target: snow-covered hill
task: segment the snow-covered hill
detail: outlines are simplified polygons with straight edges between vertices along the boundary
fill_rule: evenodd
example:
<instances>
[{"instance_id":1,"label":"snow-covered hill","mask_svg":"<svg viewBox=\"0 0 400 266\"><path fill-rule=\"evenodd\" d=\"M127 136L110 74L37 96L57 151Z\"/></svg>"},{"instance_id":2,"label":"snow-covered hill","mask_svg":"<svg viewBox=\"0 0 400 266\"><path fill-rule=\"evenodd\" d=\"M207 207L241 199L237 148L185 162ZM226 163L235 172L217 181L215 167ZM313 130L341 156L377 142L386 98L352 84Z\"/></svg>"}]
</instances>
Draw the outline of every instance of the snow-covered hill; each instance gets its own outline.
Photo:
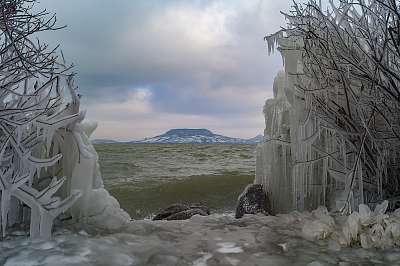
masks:
<instances>
[{"instance_id":1,"label":"snow-covered hill","mask_svg":"<svg viewBox=\"0 0 400 266\"><path fill-rule=\"evenodd\" d=\"M134 141L133 143L188 143L211 144L223 143L228 144L254 144L258 143L263 140L261 135L251 139L234 138L216 134L207 129L172 129L167 132L161 135L150 138L146 138L142 140L138 141Z\"/></svg>"},{"instance_id":2,"label":"snow-covered hill","mask_svg":"<svg viewBox=\"0 0 400 266\"><path fill-rule=\"evenodd\" d=\"M257 144L263 141L264 137L261 135L248 139L234 138L216 134L207 129L172 129L161 135L153 137L135 141L129 141L121 142L113 140L107 139L96 139L92 140L92 144L104 144L127 143L152 143L156 144L158 143L162 144L175 143L182 143L205 144Z\"/></svg>"}]
</instances>

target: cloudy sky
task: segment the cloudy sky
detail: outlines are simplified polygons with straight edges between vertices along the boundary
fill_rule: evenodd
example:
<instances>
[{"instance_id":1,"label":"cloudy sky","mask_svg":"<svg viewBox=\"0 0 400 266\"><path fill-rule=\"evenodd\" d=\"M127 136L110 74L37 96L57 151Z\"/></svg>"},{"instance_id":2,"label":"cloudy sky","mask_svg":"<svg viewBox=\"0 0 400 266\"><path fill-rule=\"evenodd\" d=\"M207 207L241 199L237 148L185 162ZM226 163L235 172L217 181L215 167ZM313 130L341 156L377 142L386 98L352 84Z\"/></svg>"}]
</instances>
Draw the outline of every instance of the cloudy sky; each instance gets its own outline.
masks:
<instances>
[{"instance_id":1,"label":"cloudy sky","mask_svg":"<svg viewBox=\"0 0 400 266\"><path fill-rule=\"evenodd\" d=\"M217 133L235 137L252 137L263 132L264 123L262 108L266 98L271 97L273 77L282 66L279 54L268 56L263 37L278 30L284 21L279 11L289 9L291 1L263 0L134 0L41 0L39 6L57 14L59 24L68 25L66 29L46 35L50 43L60 43L67 59L76 65L77 80L83 99L83 108L87 109L87 119L99 121L99 126L94 137L127 140L157 135L171 128L207 128Z\"/></svg>"}]
</instances>

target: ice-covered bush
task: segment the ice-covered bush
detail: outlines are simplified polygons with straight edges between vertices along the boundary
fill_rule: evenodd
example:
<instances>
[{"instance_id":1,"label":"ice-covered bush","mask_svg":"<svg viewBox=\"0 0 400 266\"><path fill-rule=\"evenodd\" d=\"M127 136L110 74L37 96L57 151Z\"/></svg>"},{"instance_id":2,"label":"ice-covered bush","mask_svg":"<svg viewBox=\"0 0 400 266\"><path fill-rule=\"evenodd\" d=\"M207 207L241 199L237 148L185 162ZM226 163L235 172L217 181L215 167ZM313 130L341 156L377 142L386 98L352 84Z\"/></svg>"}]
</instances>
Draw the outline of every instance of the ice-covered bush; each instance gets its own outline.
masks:
<instances>
[{"instance_id":1,"label":"ice-covered bush","mask_svg":"<svg viewBox=\"0 0 400 266\"><path fill-rule=\"evenodd\" d=\"M76 203L71 215L78 222L85 222L89 214L87 201L95 189L103 189L100 172L98 171L97 156L87 137L97 126L89 126L81 121L86 117L84 112L80 111L80 97L75 86L71 66L66 65L62 53L56 48L52 48L37 39L39 32L56 30L56 16L51 16L45 11L33 12L36 0L6 0L0 2L0 155L1 229L3 238L10 227L26 224L30 225L30 237L35 238L46 238L50 237L55 218ZM129 216L119 208L119 204L112 204L112 208L123 221L129 220ZM116 201L109 194L105 193L106 201ZM96 215L92 215L97 223L101 223Z\"/></svg>"},{"instance_id":2,"label":"ice-covered bush","mask_svg":"<svg viewBox=\"0 0 400 266\"><path fill-rule=\"evenodd\" d=\"M399 1L357 0L351 1L330 2L326 12L320 2L310 1L303 5L294 4L290 13L284 15L288 22L286 27L274 34L266 37L271 52L276 44L284 60L285 71L278 75L274 84L274 99L267 101L264 110L266 117L266 135L271 136L268 141L259 147L256 182L264 183L275 208L280 211L312 209L320 205L350 213L360 204L370 204L385 199L389 200L390 207L394 209L400 192L400 98L400 53L399 46L400 26L398 18L400 14Z\"/></svg>"}]
</instances>

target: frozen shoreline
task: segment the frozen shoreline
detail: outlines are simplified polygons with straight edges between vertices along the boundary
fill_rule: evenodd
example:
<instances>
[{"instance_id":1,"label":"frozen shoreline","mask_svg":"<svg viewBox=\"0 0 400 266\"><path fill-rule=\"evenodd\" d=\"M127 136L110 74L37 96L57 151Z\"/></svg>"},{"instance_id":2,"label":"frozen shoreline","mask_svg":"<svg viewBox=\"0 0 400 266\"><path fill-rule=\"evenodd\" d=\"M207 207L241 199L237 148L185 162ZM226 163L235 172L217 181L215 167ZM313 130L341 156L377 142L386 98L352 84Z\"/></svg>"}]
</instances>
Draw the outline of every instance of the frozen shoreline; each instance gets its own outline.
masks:
<instances>
[{"instance_id":1,"label":"frozen shoreline","mask_svg":"<svg viewBox=\"0 0 400 266\"><path fill-rule=\"evenodd\" d=\"M208 265L314 265L369 265L373 264L392 265L399 265L400 257L400 252L399 248L377 249L364 249L360 247L341 247L335 242L331 240L305 240L303 229L304 225L311 222L311 213L294 213L276 216L248 215L241 219L236 219L231 215L213 215L205 217L197 216L185 221L155 221L143 220L133 221L121 231L110 234L91 236L84 232L74 233L64 230L54 233L53 240L44 242L28 240L24 237L6 241L0 242L0 264L24 266L45 265L191 265L199 266Z\"/></svg>"}]
</instances>

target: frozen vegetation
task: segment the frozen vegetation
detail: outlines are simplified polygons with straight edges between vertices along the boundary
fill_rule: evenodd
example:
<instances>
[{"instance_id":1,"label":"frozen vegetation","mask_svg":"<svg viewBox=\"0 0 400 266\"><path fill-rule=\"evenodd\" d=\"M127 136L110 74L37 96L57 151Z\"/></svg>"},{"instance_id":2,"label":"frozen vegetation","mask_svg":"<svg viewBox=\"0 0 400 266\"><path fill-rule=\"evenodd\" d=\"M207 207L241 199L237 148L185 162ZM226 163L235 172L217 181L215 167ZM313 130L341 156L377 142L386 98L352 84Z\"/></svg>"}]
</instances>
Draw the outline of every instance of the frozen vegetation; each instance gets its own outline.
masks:
<instances>
[{"instance_id":1,"label":"frozen vegetation","mask_svg":"<svg viewBox=\"0 0 400 266\"><path fill-rule=\"evenodd\" d=\"M75 222L114 229L130 220L129 215L119 208L118 202L104 189L99 169L97 154L88 138L97 126L95 123L84 122L85 112L80 110L80 97L74 84L73 74L61 55L44 43L35 40L37 32L55 30L56 17L49 17L45 11L32 13L31 1L0 1L0 34L1 43L0 52L1 65L0 114L0 179L1 201L1 230L3 238L15 227L29 225L31 238L50 238L54 222L61 213L66 213L66 217L71 216Z\"/></svg>"},{"instance_id":2,"label":"frozen vegetation","mask_svg":"<svg viewBox=\"0 0 400 266\"><path fill-rule=\"evenodd\" d=\"M391 211L397 207L400 194L400 80L399 19L400 11L398 1L359 0L361 1L341 1L335 5L332 0L326 12L322 10L321 2L311 1L303 5L294 4L292 11L284 15L287 20L287 26L276 33L266 37L270 53L277 47L282 56L284 68L276 77L274 83L274 98L266 101L264 109L266 126L264 134L270 138L258 147L257 157L256 182L263 184L272 201L272 207L276 213L294 210L311 210L321 205L327 206L329 210L348 214L357 209L359 204L366 204L372 207L384 200L388 200Z\"/></svg>"},{"instance_id":3,"label":"frozen vegetation","mask_svg":"<svg viewBox=\"0 0 400 266\"><path fill-rule=\"evenodd\" d=\"M343 2L326 13L313 1L304 6L295 6L293 12L286 16L289 22L288 27L267 38L270 50L277 43L284 60L285 70L279 73L274 83L274 99L268 100L265 106L267 141L258 147L256 181L263 184L275 212L297 211L275 216L253 215L237 219L229 215L195 216L186 221L130 221L130 217L104 188L96 152L89 139L97 124L84 121L85 113L80 110L80 99L73 81L73 76L61 53L34 39L38 31L55 30L56 17L48 18L46 11L32 14L31 1L17 0L0 2L1 75L0 106L0 150L1 234L7 241L0 242L0 263L7 265L188 265L339 265L370 264L399 265L398 247L400 243L400 209L387 213L388 208L395 209L399 188L399 98L399 38L398 9L396 1L369 1ZM51 238L54 223L65 225ZM67 226L62 221L71 218ZM26 225L31 239L27 239Z\"/></svg>"}]
</instances>

